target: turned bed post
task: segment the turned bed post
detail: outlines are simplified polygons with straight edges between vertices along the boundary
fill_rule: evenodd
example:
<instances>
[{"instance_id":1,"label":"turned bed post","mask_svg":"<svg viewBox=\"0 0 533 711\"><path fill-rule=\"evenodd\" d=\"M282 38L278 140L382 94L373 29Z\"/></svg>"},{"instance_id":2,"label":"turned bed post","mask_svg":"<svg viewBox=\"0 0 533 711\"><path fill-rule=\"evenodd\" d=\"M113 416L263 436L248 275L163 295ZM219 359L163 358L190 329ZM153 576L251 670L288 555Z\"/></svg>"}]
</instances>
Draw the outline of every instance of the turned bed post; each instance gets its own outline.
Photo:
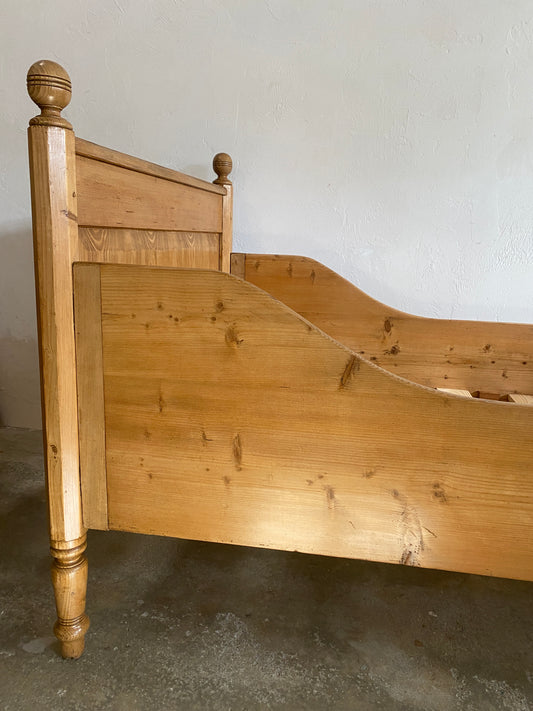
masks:
<instances>
[{"instance_id":1,"label":"turned bed post","mask_svg":"<svg viewBox=\"0 0 533 711\"><path fill-rule=\"evenodd\" d=\"M230 272L230 262L232 247L232 228L233 186L231 181L228 177L232 169L232 158L226 153L217 153L213 160L213 170L218 176L212 183L223 186L226 190L226 194L223 198L222 231L220 242L220 270L226 272Z\"/></svg>"},{"instance_id":2,"label":"turned bed post","mask_svg":"<svg viewBox=\"0 0 533 711\"><path fill-rule=\"evenodd\" d=\"M85 603L87 579L86 534L82 516L79 463L72 265L76 260L78 231L76 198L75 141L72 126L60 115L71 99L71 84L67 72L55 62L45 60L33 64L28 73L27 82L29 97L41 108L41 113L30 121L28 132L36 274L45 460L49 507L50 548L53 558L52 575L58 619L53 630L61 643L63 657L76 658L82 654L89 621L85 613Z\"/></svg>"}]
</instances>

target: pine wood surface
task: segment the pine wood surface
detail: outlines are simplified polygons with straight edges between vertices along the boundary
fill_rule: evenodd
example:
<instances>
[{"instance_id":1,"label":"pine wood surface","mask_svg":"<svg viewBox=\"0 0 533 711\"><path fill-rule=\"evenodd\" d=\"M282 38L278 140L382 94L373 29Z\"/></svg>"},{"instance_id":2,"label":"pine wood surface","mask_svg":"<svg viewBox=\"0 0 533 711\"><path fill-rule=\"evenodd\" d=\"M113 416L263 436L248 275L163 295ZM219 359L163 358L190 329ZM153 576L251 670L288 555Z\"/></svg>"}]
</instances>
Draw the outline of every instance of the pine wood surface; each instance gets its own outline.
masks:
<instances>
[{"instance_id":1,"label":"pine wood surface","mask_svg":"<svg viewBox=\"0 0 533 711\"><path fill-rule=\"evenodd\" d=\"M93 261L126 264L142 264L154 266L169 266L214 269L218 269L220 264L220 235L216 233L191 233L171 231L115 229L80 227L78 231L79 235L79 260L87 262Z\"/></svg>"},{"instance_id":2,"label":"pine wood surface","mask_svg":"<svg viewBox=\"0 0 533 711\"><path fill-rule=\"evenodd\" d=\"M30 165L32 181L32 206L36 268L43 422L45 437L45 455L50 516L50 535L52 542L76 540L84 534L79 493L79 461L77 419L76 374L72 295L72 263L77 257L77 226L71 215L76 213L74 141L72 131L56 126L32 125L29 130ZM53 192L48 188L54 184Z\"/></svg>"},{"instance_id":3,"label":"pine wood surface","mask_svg":"<svg viewBox=\"0 0 533 711\"><path fill-rule=\"evenodd\" d=\"M398 311L376 301L328 268L310 258L293 256L246 254L245 258L245 278L282 301L330 335L381 367L409 380L431 387L486 391L494 393L523 393L533 395L533 325L509 324L423 318Z\"/></svg>"},{"instance_id":4,"label":"pine wood surface","mask_svg":"<svg viewBox=\"0 0 533 711\"><path fill-rule=\"evenodd\" d=\"M81 226L193 232L222 232L222 199L220 195L186 185L77 155L76 170L78 201L78 222Z\"/></svg>"},{"instance_id":5,"label":"pine wood surface","mask_svg":"<svg viewBox=\"0 0 533 711\"><path fill-rule=\"evenodd\" d=\"M76 136L75 143L76 156L82 157L128 169L138 173L159 178L223 196L226 192L223 186L205 181L168 168L157 165L136 157L125 154L80 138Z\"/></svg>"},{"instance_id":6,"label":"pine wood surface","mask_svg":"<svg viewBox=\"0 0 533 711\"><path fill-rule=\"evenodd\" d=\"M533 554L529 544L533 523L533 409L506 403L462 398L408 383L367 362L263 292L242 281L217 272L169 270L129 266L91 266L101 271L109 525L115 529L343 556L526 579L533 579Z\"/></svg>"},{"instance_id":7,"label":"pine wood surface","mask_svg":"<svg viewBox=\"0 0 533 711\"><path fill-rule=\"evenodd\" d=\"M101 316L100 283L100 271L79 264L74 271L76 349L80 467L82 503L84 525L88 528L107 529L107 488L105 458L104 385L103 378Z\"/></svg>"}]
</instances>

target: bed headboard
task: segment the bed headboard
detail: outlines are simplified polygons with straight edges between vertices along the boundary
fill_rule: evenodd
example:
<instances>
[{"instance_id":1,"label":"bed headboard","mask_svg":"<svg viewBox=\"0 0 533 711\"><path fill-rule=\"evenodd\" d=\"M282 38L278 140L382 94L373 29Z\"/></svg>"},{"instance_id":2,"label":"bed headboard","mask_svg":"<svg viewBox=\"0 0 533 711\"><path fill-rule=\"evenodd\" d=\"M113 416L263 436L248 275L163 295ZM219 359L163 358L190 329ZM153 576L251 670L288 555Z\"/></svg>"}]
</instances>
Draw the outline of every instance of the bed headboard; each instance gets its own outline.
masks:
<instances>
[{"instance_id":1,"label":"bed headboard","mask_svg":"<svg viewBox=\"0 0 533 711\"><path fill-rule=\"evenodd\" d=\"M76 138L71 124L60 115L71 99L71 83L67 72L57 63L45 60L33 64L27 75L28 94L42 111L29 122L29 150L40 345L43 418L47 444L46 456L50 502L61 502L63 497L54 493L73 489L70 503L61 503L68 511L56 511L52 517L52 543L76 539L82 526L81 513L75 492L79 490L78 422L73 301L73 264L77 262L100 262L159 266L204 268L229 272L232 235L232 186L228 176L232 168L231 158L223 152L214 157L213 166L217 176L213 184Z\"/></svg>"},{"instance_id":2,"label":"bed headboard","mask_svg":"<svg viewBox=\"0 0 533 711\"><path fill-rule=\"evenodd\" d=\"M69 219L70 225L69 250L73 261L89 261L203 268L229 271L231 246L232 214L232 186L228 176L232 168L231 157L222 153L214 157L213 166L218 176L213 184L118 152L75 137L71 126L61 115L61 111L71 100L71 84L67 72L59 65L48 60L33 64L28 73L28 91L31 98L41 109L41 114L30 121L29 137L33 200L38 201L41 211L49 193L53 191L55 204L49 208L60 207L58 219Z\"/></svg>"}]
</instances>

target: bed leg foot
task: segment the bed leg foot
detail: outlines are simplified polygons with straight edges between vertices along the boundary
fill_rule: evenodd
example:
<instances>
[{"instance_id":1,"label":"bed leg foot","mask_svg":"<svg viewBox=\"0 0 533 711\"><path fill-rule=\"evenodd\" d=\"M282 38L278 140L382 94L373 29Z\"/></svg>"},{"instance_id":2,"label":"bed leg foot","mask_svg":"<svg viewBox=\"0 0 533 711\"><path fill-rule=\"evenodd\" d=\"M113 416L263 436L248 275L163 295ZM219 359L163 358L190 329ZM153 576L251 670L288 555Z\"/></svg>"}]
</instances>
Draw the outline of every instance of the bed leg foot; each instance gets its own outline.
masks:
<instances>
[{"instance_id":1,"label":"bed leg foot","mask_svg":"<svg viewBox=\"0 0 533 711\"><path fill-rule=\"evenodd\" d=\"M58 618L54 627L54 632L61 645L62 657L75 659L80 657L84 648L84 638L89 626L89 619L85 612L88 565L84 552L86 548L86 535L73 542L53 542L51 552L54 559L52 566L52 577Z\"/></svg>"}]
</instances>

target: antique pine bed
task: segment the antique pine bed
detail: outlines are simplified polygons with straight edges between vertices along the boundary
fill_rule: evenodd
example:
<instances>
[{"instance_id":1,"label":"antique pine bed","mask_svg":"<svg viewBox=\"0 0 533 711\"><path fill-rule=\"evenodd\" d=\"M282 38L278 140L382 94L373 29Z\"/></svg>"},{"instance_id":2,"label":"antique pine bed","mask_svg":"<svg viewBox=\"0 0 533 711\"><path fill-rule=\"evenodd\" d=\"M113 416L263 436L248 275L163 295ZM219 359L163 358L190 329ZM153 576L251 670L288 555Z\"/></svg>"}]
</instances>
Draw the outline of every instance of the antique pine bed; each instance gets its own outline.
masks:
<instances>
[{"instance_id":1,"label":"antique pine bed","mask_svg":"<svg viewBox=\"0 0 533 711\"><path fill-rule=\"evenodd\" d=\"M411 316L374 301L323 265L303 257L231 254L232 207L231 160L225 153L214 157L215 181L211 184L76 138L61 112L71 98L71 84L63 67L43 60L28 70L28 92L42 112L30 121L29 141L52 567L58 619L54 628L65 657L80 657L89 623L85 613L87 529L110 529L271 548L533 580L533 326L437 320Z\"/></svg>"}]
</instances>

